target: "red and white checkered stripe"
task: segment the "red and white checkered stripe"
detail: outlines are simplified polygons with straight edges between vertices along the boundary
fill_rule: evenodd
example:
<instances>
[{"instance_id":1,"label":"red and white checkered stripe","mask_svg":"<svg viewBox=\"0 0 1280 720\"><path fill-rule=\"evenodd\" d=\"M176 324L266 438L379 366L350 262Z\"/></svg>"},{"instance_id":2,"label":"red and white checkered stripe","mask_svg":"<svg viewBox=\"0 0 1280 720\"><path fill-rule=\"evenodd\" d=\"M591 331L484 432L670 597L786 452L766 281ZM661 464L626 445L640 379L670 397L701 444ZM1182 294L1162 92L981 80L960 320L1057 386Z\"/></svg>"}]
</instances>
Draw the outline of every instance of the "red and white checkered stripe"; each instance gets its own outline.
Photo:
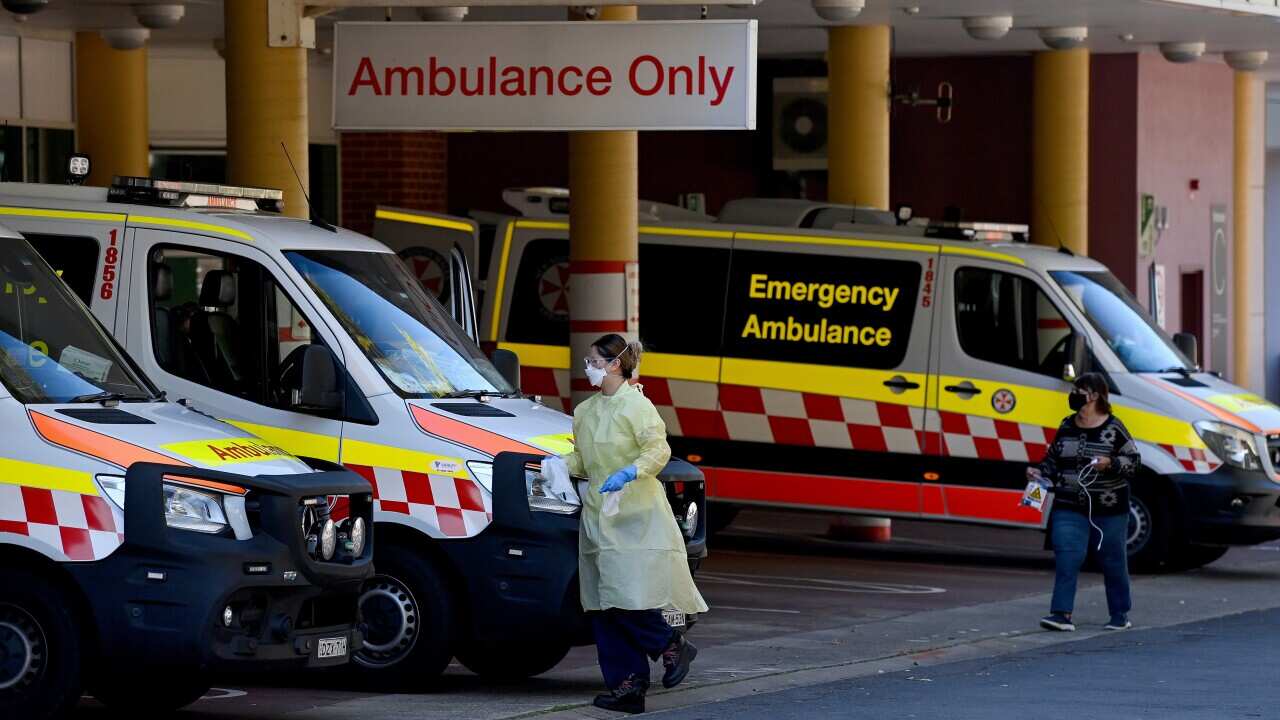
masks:
<instances>
[{"instance_id":1,"label":"red and white checkered stripe","mask_svg":"<svg viewBox=\"0 0 1280 720\"><path fill-rule=\"evenodd\" d=\"M681 436L900 453L920 453L925 444L923 409L897 404L823 395L740 386L657 378L642 378L645 395L654 403L667 425L668 433Z\"/></svg>"},{"instance_id":2,"label":"red and white checkered stripe","mask_svg":"<svg viewBox=\"0 0 1280 720\"><path fill-rule=\"evenodd\" d=\"M1160 447L1170 454L1188 472L1204 474L1215 470L1223 464L1212 452L1205 449L1183 447L1161 444Z\"/></svg>"},{"instance_id":3,"label":"red and white checkered stripe","mask_svg":"<svg viewBox=\"0 0 1280 720\"><path fill-rule=\"evenodd\" d=\"M1048 447L1056 433L1056 428L951 412L940 411L933 413L938 421L929 423L931 428L940 428L945 451L948 456L1035 463L1043 459Z\"/></svg>"},{"instance_id":4,"label":"red and white checkered stripe","mask_svg":"<svg viewBox=\"0 0 1280 720\"><path fill-rule=\"evenodd\" d=\"M355 465L346 466L369 481L373 489L376 509L386 513L406 515L425 524L428 535L439 538L462 538L478 535L492 520L491 497L472 478L444 476L390 468Z\"/></svg>"},{"instance_id":5,"label":"red and white checkered stripe","mask_svg":"<svg viewBox=\"0 0 1280 720\"><path fill-rule=\"evenodd\" d=\"M65 491L52 490L9 484L0 484L0 532L21 535L48 547L55 556L59 554L72 561L89 561L103 559L116 550L124 541L122 513L101 497Z\"/></svg>"},{"instance_id":6,"label":"red and white checkered stripe","mask_svg":"<svg viewBox=\"0 0 1280 720\"><path fill-rule=\"evenodd\" d=\"M528 394L541 396L543 404L551 408L572 414L570 371L566 369L557 369L542 367L525 366L521 368L521 389Z\"/></svg>"},{"instance_id":7,"label":"red and white checkered stripe","mask_svg":"<svg viewBox=\"0 0 1280 720\"><path fill-rule=\"evenodd\" d=\"M903 453L939 453L957 457L1033 463L1042 460L1056 433L1057 428L960 413L922 409L899 404L815 394L659 378L643 378L644 391L666 422L669 434L678 436ZM1207 473L1222 465L1208 450L1161 445L1190 472Z\"/></svg>"}]
</instances>

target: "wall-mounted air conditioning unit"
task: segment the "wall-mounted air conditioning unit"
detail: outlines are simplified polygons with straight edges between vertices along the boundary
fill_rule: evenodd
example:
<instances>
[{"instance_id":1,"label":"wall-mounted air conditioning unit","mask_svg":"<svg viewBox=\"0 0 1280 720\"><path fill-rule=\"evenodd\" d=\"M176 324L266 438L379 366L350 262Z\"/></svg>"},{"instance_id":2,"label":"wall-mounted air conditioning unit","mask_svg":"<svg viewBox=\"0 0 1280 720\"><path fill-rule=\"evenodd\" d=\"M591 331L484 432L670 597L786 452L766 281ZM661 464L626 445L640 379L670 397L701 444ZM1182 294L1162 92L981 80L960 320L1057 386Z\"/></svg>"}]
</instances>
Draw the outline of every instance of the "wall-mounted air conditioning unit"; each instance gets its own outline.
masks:
<instances>
[{"instance_id":1,"label":"wall-mounted air conditioning unit","mask_svg":"<svg viewBox=\"0 0 1280 720\"><path fill-rule=\"evenodd\" d=\"M773 169L786 171L823 170L827 169L827 142L828 138L827 107L828 82L826 78L774 78L773 83L772 122L773 135L772 142Z\"/></svg>"}]
</instances>

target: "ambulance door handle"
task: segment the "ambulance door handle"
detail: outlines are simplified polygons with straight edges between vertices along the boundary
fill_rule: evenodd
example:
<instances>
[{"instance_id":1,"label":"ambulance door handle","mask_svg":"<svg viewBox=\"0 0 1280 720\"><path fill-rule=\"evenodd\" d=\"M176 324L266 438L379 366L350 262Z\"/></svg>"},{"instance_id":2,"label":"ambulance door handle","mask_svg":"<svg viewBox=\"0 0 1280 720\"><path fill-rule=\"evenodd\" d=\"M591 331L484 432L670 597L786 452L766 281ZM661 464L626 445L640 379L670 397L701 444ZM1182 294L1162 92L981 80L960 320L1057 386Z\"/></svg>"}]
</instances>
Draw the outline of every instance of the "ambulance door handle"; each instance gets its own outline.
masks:
<instances>
[{"instance_id":1,"label":"ambulance door handle","mask_svg":"<svg viewBox=\"0 0 1280 720\"><path fill-rule=\"evenodd\" d=\"M956 385L950 385L943 387L947 392L962 395L967 399L982 392L978 387L974 386L972 382L966 380Z\"/></svg>"},{"instance_id":2,"label":"ambulance door handle","mask_svg":"<svg viewBox=\"0 0 1280 720\"><path fill-rule=\"evenodd\" d=\"M918 389L921 384L907 380L903 375L897 375L882 383L896 394L900 394L908 390Z\"/></svg>"}]
</instances>

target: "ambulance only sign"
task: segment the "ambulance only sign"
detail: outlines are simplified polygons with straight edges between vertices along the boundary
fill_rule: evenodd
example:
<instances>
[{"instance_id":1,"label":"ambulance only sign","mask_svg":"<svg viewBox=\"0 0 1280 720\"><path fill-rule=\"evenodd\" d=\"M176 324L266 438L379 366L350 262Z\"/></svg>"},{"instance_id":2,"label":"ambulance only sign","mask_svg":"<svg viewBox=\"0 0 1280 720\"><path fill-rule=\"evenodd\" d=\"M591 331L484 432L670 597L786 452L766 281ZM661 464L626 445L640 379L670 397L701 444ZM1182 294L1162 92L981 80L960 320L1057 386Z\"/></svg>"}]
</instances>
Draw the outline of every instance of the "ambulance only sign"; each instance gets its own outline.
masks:
<instances>
[{"instance_id":1,"label":"ambulance only sign","mask_svg":"<svg viewBox=\"0 0 1280 720\"><path fill-rule=\"evenodd\" d=\"M755 128L756 21L477 23L337 23L334 60L334 127L341 130L472 130L747 129Z\"/></svg>"}]
</instances>

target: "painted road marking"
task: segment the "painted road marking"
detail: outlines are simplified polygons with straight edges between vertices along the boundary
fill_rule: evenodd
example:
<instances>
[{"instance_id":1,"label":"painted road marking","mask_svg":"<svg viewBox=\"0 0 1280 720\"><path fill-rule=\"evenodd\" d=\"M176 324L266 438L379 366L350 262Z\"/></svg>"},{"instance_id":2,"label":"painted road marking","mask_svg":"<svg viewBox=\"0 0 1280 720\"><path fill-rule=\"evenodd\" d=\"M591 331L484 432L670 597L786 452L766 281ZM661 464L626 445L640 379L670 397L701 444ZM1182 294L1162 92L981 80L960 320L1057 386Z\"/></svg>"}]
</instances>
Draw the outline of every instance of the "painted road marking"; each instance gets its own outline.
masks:
<instances>
[{"instance_id":1,"label":"painted road marking","mask_svg":"<svg viewBox=\"0 0 1280 720\"><path fill-rule=\"evenodd\" d=\"M908 595L939 594L946 592L945 588L920 585L916 585L835 580L822 578L725 573L719 573L700 571L697 577L698 583L707 582L733 585L756 586L784 589L810 590L856 594L885 594Z\"/></svg>"},{"instance_id":2,"label":"painted road marking","mask_svg":"<svg viewBox=\"0 0 1280 720\"><path fill-rule=\"evenodd\" d=\"M788 614L801 614L798 610L763 608L756 608L733 606L719 604L715 604L713 609L718 610L724 610L750 612Z\"/></svg>"},{"instance_id":3,"label":"painted road marking","mask_svg":"<svg viewBox=\"0 0 1280 720\"><path fill-rule=\"evenodd\" d=\"M213 687L203 696L198 700L217 700L237 698L247 696L248 692L240 690Z\"/></svg>"}]
</instances>

